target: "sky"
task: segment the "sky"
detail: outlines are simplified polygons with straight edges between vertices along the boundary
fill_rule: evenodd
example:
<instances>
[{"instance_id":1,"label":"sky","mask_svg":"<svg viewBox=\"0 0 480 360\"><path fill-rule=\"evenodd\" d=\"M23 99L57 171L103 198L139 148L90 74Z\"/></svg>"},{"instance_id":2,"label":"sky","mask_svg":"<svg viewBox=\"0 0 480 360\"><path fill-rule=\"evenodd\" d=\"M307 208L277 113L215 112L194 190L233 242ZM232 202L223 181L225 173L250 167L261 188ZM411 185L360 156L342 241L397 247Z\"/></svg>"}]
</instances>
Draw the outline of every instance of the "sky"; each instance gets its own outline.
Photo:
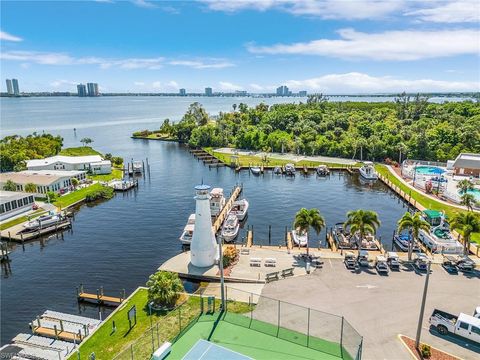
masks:
<instances>
[{"instance_id":1,"label":"sky","mask_svg":"<svg viewBox=\"0 0 480 360\"><path fill-rule=\"evenodd\" d=\"M273 92L279 85L287 85L293 91L323 92L327 94L480 91L480 0L438 0L421 1L387 0L231 0L167 1L128 0L68 1L1 1L0 44L1 90L6 91L5 78L18 78L21 91L76 91L77 83L98 82L101 92L177 92L180 87L190 92L202 92L207 85L217 91Z\"/></svg>"}]
</instances>

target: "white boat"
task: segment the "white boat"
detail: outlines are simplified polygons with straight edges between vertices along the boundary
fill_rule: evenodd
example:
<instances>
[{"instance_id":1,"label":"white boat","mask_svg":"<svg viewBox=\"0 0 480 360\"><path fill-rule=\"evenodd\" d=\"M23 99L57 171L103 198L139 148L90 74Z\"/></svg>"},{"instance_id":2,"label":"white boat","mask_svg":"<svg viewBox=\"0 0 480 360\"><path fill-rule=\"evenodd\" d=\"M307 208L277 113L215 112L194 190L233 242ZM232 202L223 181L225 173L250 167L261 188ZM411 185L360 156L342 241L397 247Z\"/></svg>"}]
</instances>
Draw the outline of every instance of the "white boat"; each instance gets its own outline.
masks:
<instances>
[{"instance_id":1,"label":"white boat","mask_svg":"<svg viewBox=\"0 0 480 360\"><path fill-rule=\"evenodd\" d=\"M43 215L33 220L28 221L28 222L23 225L24 226L26 230L36 230L41 228L45 228L54 225L62 220L60 214L52 212L48 213L50 214L44 215Z\"/></svg>"},{"instance_id":2,"label":"white boat","mask_svg":"<svg viewBox=\"0 0 480 360\"><path fill-rule=\"evenodd\" d=\"M188 219L187 223L183 230L183 231L179 239L184 245L190 245L193 237L193 234L195 226L195 214L191 214Z\"/></svg>"},{"instance_id":3,"label":"white boat","mask_svg":"<svg viewBox=\"0 0 480 360\"><path fill-rule=\"evenodd\" d=\"M257 166L254 166L250 168L250 169L252 173L252 174L257 175L259 175L261 172L261 168Z\"/></svg>"},{"instance_id":4,"label":"white boat","mask_svg":"<svg viewBox=\"0 0 480 360\"><path fill-rule=\"evenodd\" d=\"M273 173L279 175L277 174L282 174L282 172L281 167L277 166L275 166L273 170Z\"/></svg>"},{"instance_id":5,"label":"white boat","mask_svg":"<svg viewBox=\"0 0 480 360\"><path fill-rule=\"evenodd\" d=\"M226 242L230 242L234 240L238 235L240 226L239 221L236 215L231 213L230 213L227 218L222 228L221 235L224 241Z\"/></svg>"},{"instance_id":6,"label":"white boat","mask_svg":"<svg viewBox=\"0 0 480 360\"><path fill-rule=\"evenodd\" d=\"M419 233L419 239L432 253L436 253L452 255L459 255L463 254L463 245L453 237L450 231L448 223L445 220L445 213L434 210L426 210L422 213L424 218L431 226L430 231L420 230Z\"/></svg>"},{"instance_id":7,"label":"white boat","mask_svg":"<svg viewBox=\"0 0 480 360\"><path fill-rule=\"evenodd\" d=\"M359 170L360 174L364 179L369 180L377 180L378 178L378 176L374 168L373 163L374 162L366 161L362 163L364 164Z\"/></svg>"},{"instance_id":8,"label":"white boat","mask_svg":"<svg viewBox=\"0 0 480 360\"><path fill-rule=\"evenodd\" d=\"M285 165L285 173L288 175L295 175L296 170L294 164L289 163Z\"/></svg>"},{"instance_id":9,"label":"white boat","mask_svg":"<svg viewBox=\"0 0 480 360\"><path fill-rule=\"evenodd\" d=\"M316 169L316 171L317 175L321 176L325 176L329 175L330 172L328 167L325 165L319 165Z\"/></svg>"},{"instance_id":10,"label":"white boat","mask_svg":"<svg viewBox=\"0 0 480 360\"><path fill-rule=\"evenodd\" d=\"M412 250L413 252L417 252L421 250L420 249L418 245L413 240L411 235L406 233L395 233L394 238L393 237L394 242L399 249L403 251L408 251L409 243L413 241Z\"/></svg>"},{"instance_id":11,"label":"white boat","mask_svg":"<svg viewBox=\"0 0 480 360\"><path fill-rule=\"evenodd\" d=\"M292 239L294 243L298 246L304 247L307 246L308 242L308 233L306 232L301 231L298 229L294 230L292 230Z\"/></svg>"},{"instance_id":12,"label":"white boat","mask_svg":"<svg viewBox=\"0 0 480 360\"><path fill-rule=\"evenodd\" d=\"M211 216L214 217L218 216L218 215L221 211L225 205L226 199L225 201L224 192L222 188L213 188L210 193L210 206Z\"/></svg>"},{"instance_id":13,"label":"white boat","mask_svg":"<svg viewBox=\"0 0 480 360\"><path fill-rule=\"evenodd\" d=\"M239 221L240 221L244 220L248 212L249 204L249 202L245 199L241 199L243 200L235 201L233 204L232 208L230 212L236 215Z\"/></svg>"},{"instance_id":14,"label":"white boat","mask_svg":"<svg viewBox=\"0 0 480 360\"><path fill-rule=\"evenodd\" d=\"M143 167L141 162L139 161L135 161L135 163L134 161L132 165L133 171L133 173L141 173L142 171L142 167Z\"/></svg>"}]
</instances>

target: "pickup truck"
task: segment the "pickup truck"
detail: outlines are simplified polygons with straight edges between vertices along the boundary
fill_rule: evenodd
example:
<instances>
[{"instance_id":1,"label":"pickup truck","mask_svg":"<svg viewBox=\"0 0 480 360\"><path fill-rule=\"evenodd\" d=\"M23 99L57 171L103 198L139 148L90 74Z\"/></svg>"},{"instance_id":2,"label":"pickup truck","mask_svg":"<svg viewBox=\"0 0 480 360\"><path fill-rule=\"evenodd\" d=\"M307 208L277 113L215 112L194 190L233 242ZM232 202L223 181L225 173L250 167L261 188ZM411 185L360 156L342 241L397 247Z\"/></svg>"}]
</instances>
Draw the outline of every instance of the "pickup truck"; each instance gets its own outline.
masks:
<instances>
[{"instance_id":1,"label":"pickup truck","mask_svg":"<svg viewBox=\"0 0 480 360\"><path fill-rule=\"evenodd\" d=\"M435 309L432 314L429 320L431 326L435 327L441 335L454 334L480 344L480 319L473 316L461 313L457 316L437 309Z\"/></svg>"}]
</instances>

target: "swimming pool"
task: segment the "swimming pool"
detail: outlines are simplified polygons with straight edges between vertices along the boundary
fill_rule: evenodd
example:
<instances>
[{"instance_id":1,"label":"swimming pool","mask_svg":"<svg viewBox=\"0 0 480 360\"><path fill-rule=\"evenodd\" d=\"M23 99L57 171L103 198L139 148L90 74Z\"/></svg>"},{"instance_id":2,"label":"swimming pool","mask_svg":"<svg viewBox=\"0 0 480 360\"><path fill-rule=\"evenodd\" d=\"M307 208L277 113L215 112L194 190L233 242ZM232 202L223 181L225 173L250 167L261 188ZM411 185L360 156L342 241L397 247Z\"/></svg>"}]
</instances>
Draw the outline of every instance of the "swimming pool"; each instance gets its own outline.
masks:
<instances>
[{"instance_id":1,"label":"swimming pool","mask_svg":"<svg viewBox=\"0 0 480 360\"><path fill-rule=\"evenodd\" d=\"M474 199L478 202L480 202L480 189L473 189L471 190L466 191L468 192L466 193L471 194L476 198ZM459 195L462 195L462 193L459 193Z\"/></svg>"},{"instance_id":2,"label":"swimming pool","mask_svg":"<svg viewBox=\"0 0 480 360\"><path fill-rule=\"evenodd\" d=\"M439 167L433 166L427 166L421 165L423 166L418 166L415 168L415 172L420 175L430 175L432 176L442 174L446 172L447 171Z\"/></svg>"}]
</instances>

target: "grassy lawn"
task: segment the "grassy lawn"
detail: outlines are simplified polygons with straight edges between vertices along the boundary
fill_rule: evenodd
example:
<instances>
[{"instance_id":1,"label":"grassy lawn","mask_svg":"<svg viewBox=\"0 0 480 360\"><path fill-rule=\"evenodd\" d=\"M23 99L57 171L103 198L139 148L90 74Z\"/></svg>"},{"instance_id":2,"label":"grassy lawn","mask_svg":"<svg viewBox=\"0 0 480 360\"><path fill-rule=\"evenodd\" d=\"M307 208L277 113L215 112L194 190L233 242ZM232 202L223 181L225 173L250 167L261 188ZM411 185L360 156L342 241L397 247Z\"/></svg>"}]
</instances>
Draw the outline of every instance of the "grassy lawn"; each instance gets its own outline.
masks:
<instances>
[{"instance_id":1,"label":"grassy lawn","mask_svg":"<svg viewBox=\"0 0 480 360\"><path fill-rule=\"evenodd\" d=\"M37 209L36 211L32 213L29 217L25 216L18 217L18 218L0 224L0 230L4 230L24 222L30 219L35 218L47 212L43 209Z\"/></svg>"},{"instance_id":2,"label":"grassy lawn","mask_svg":"<svg viewBox=\"0 0 480 360\"><path fill-rule=\"evenodd\" d=\"M158 140L171 141L177 141L177 139L173 137L171 137L165 134L161 133L151 133L153 134L146 135L146 136L135 134L132 136L133 138L146 139Z\"/></svg>"},{"instance_id":3,"label":"grassy lawn","mask_svg":"<svg viewBox=\"0 0 480 360\"><path fill-rule=\"evenodd\" d=\"M84 199L88 194L100 189L104 186L98 183L97 183L88 187L80 189L63 196L60 196L53 204L59 208L63 209L72 204Z\"/></svg>"},{"instance_id":4,"label":"grassy lawn","mask_svg":"<svg viewBox=\"0 0 480 360\"><path fill-rule=\"evenodd\" d=\"M461 212L462 210L452 206L446 205L431 198L417 191L412 190L411 188L407 186L391 173L386 166L382 165L375 165L375 168L378 173L388 178L392 183L396 185L400 188L407 193L411 193L413 198L419 203L428 209L438 210L440 211L444 210L448 217L451 218L457 213ZM480 244L480 234L475 233L471 235L471 240L476 242Z\"/></svg>"},{"instance_id":5,"label":"grassy lawn","mask_svg":"<svg viewBox=\"0 0 480 360\"><path fill-rule=\"evenodd\" d=\"M120 169L116 168L112 168L112 172L111 174L93 175L88 175L88 179L89 178L93 180L103 182L107 182L116 179L122 179L123 177L123 171Z\"/></svg>"},{"instance_id":6,"label":"grassy lawn","mask_svg":"<svg viewBox=\"0 0 480 360\"><path fill-rule=\"evenodd\" d=\"M102 154L90 147L86 146L81 146L83 147L75 147L62 149L59 154L59 155L70 156L83 156L94 155L98 155L102 156Z\"/></svg>"},{"instance_id":7,"label":"grassy lawn","mask_svg":"<svg viewBox=\"0 0 480 360\"><path fill-rule=\"evenodd\" d=\"M253 155L238 155L238 160L241 166L260 165L263 163L261 157ZM310 161L303 160L294 164L297 166L317 166L321 164L326 165L330 167L346 167L345 165L337 163L325 162ZM213 148L204 148L204 150L210 154L226 164L230 164L232 155L219 152L213 150ZM264 165L269 166L280 166L284 165L288 163L292 163L292 160L272 158L274 157L269 157L268 156L267 161ZM358 164L353 165L354 167L358 167L361 165L357 163Z\"/></svg>"}]
</instances>

